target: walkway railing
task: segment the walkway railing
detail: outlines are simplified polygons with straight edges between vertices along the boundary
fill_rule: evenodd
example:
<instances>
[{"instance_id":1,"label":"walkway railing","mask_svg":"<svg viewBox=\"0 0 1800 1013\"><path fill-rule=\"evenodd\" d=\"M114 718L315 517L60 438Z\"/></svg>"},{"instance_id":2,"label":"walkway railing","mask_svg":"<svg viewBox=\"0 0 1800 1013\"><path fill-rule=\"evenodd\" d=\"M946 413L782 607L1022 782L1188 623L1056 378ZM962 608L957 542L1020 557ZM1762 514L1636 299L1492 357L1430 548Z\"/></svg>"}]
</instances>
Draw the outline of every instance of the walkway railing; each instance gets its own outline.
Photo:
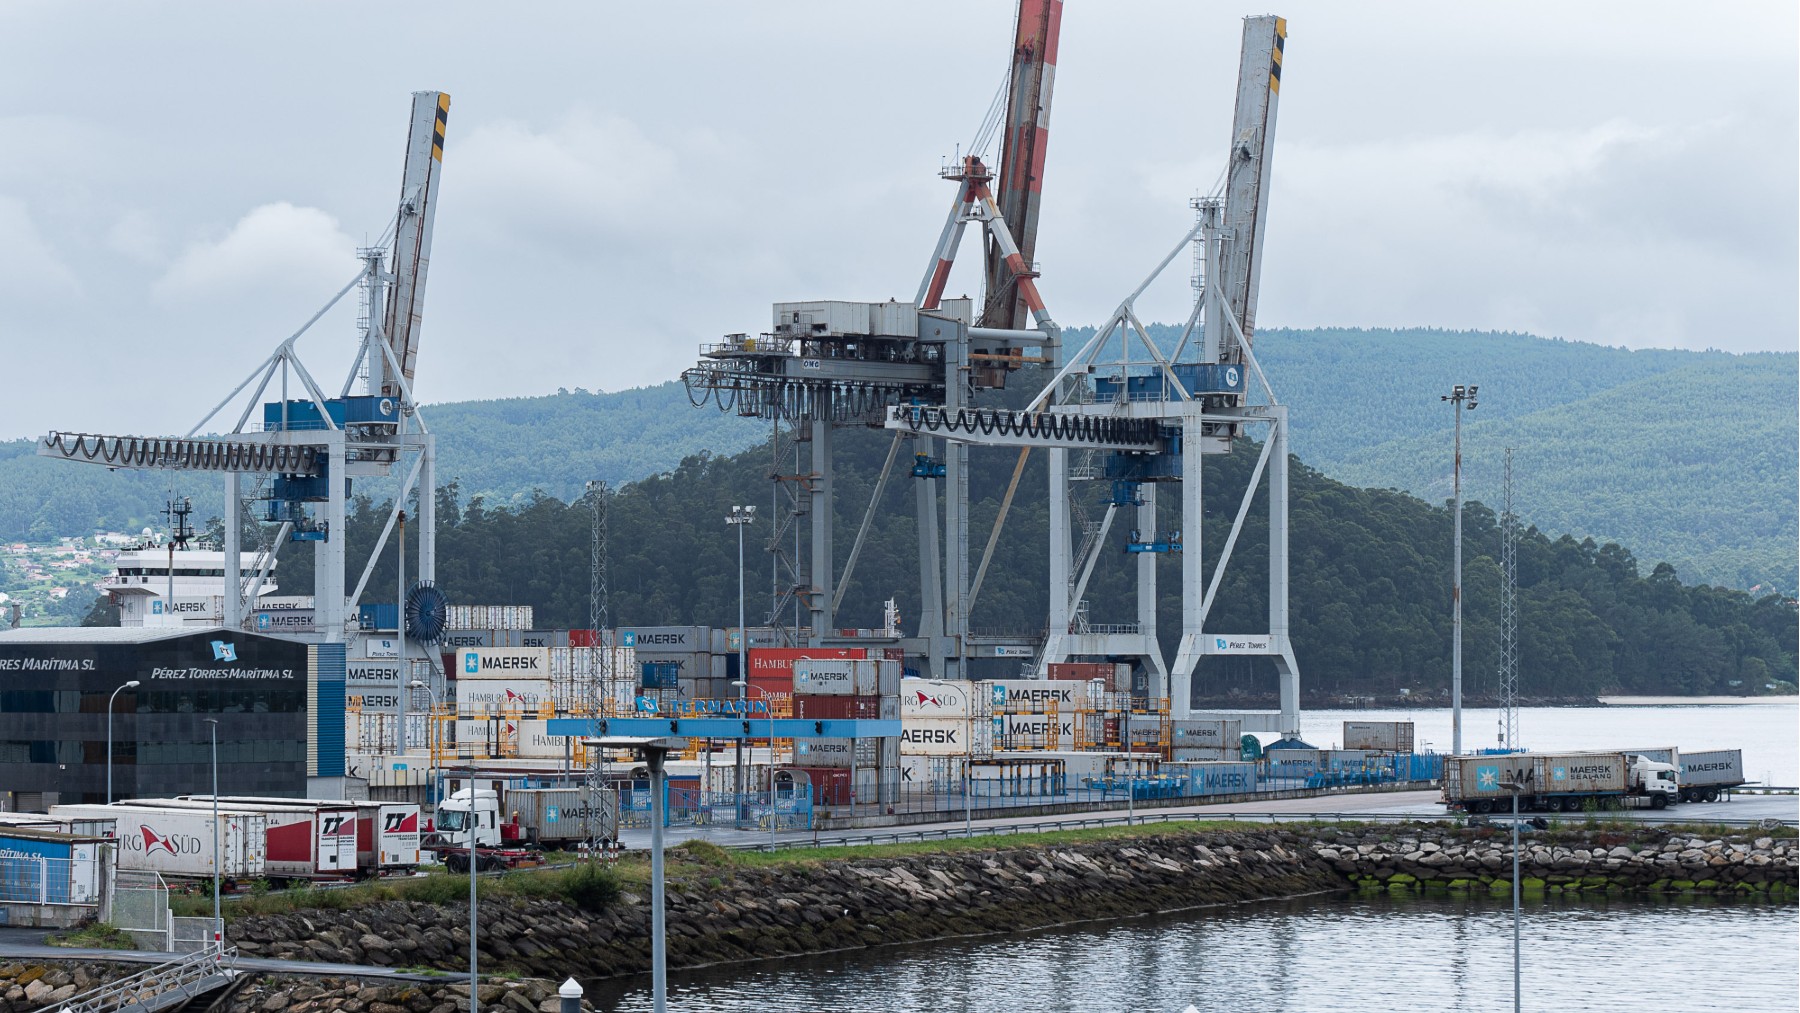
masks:
<instances>
[{"instance_id":1,"label":"walkway railing","mask_svg":"<svg viewBox=\"0 0 1800 1013\"><path fill-rule=\"evenodd\" d=\"M229 983L237 973L234 968L237 952L235 947L222 950L209 947L179 959L155 966L73 997L55 1008L55 1013L150 1013L181 1004Z\"/></svg>"}]
</instances>

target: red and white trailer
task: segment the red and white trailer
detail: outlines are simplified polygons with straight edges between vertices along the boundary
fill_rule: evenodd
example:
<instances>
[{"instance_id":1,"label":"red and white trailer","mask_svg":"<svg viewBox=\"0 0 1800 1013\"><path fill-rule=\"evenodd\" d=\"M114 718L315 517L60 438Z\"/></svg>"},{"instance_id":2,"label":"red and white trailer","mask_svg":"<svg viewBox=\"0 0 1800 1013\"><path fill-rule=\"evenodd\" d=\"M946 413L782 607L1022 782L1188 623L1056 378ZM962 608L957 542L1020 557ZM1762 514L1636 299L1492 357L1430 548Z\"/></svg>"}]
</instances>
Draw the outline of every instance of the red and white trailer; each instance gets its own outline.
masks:
<instances>
[{"instance_id":1,"label":"red and white trailer","mask_svg":"<svg viewBox=\"0 0 1800 1013\"><path fill-rule=\"evenodd\" d=\"M266 822L266 876L271 879L335 880L356 878L359 870L357 851L357 810L353 804L309 805L298 800L283 800L278 803L220 802L218 812L263 816ZM214 803L190 798L123 800L111 808L123 810L150 808L175 811L211 813Z\"/></svg>"},{"instance_id":2,"label":"red and white trailer","mask_svg":"<svg viewBox=\"0 0 1800 1013\"><path fill-rule=\"evenodd\" d=\"M356 811L356 844L358 872L365 877L412 872L420 864L421 807L415 803L381 801L309 800L246 796L220 796L220 805L227 806L242 804L310 807L334 811L350 808ZM181 800L210 804L212 797L204 795L184 795Z\"/></svg>"}]
</instances>

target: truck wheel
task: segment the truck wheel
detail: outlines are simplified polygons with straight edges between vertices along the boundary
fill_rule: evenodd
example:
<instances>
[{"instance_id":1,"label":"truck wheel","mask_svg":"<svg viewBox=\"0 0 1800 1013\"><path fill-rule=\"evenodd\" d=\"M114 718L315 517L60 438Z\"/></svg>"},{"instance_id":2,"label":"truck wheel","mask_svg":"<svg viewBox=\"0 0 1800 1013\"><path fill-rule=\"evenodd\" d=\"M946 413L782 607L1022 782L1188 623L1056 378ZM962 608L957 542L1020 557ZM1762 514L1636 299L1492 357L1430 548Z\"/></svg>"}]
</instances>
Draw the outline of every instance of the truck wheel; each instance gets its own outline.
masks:
<instances>
[{"instance_id":1,"label":"truck wheel","mask_svg":"<svg viewBox=\"0 0 1800 1013\"><path fill-rule=\"evenodd\" d=\"M1490 800L1477 800L1470 804L1472 809L1476 814L1487 814L1492 812L1493 804Z\"/></svg>"},{"instance_id":2,"label":"truck wheel","mask_svg":"<svg viewBox=\"0 0 1800 1013\"><path fill-rule=\"evenodd\" d=\"M1562 810L1566 812L1577 812L1582 809L1583 801L1580 797L1570 796L1562 799Z\"/></svg>"},{"instance_id":3,"label":"truck wheel","mask_svg":"<svg viewBox=\"0 0 1800 1013\"><path fill-rule=\"evenodd\" d=\"M1707 788L1704 793L1704 801L1709 803L1718 801L1720 794L1719 788Z\"/></svg>"},{"instance_id":4,"label":"truck wheel","mask_svg":"<svg viewBox=\"0 0 1800 1013\"><path fill-rule=\"evenodd\" d=\"M1662 810L1668 807L1668 799L1666 795L1659 793L1651 799L1651 807L1655 810Z\"/></svg>"}]
</instances>

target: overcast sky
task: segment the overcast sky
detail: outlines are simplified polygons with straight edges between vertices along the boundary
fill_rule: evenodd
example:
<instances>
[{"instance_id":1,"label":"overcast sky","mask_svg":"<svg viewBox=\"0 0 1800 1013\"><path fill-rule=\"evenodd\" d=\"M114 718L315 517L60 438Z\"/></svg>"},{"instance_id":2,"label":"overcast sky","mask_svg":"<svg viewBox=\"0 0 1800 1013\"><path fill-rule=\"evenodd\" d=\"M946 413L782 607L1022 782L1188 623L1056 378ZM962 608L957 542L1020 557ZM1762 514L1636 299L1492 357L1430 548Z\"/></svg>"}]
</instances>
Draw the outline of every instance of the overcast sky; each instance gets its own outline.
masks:
<instances>
[{"instance_id":1,"label":"overcast sky","mask_svg":"<svg viewBox=\"0 0 1800 1013\"><path fill-rule=\"evenodd\" d=\"M5 0L0 26L0 439L62 430L181 432L356 272L355 247L384 230L397 199L411 90L444 89L452 99L417 387L426 402L542 393L561 387L612 390L670 379L721 333L766 330L774 300L911 297L953 194L935 171L975 130L1006 70L1014 10L1011 2L805 3L65 3ZM1409 325L1516 330L1616 345L1759 350L1796 348L1797 13L1792 3L1291 3L1259 316L1261 326ZM1052 315L1066 326L1100 321L1188 227L1188 198L1213 184L1226 153L1243 12L1217 3L1068 0L1056 79L1038 258ZM300 344L315 373L341 378L354 348L354 306L345 304ZM1187 269L1181 265L1142 307L1148 320L1185 314Z\"/></svg>"}]
</instances>

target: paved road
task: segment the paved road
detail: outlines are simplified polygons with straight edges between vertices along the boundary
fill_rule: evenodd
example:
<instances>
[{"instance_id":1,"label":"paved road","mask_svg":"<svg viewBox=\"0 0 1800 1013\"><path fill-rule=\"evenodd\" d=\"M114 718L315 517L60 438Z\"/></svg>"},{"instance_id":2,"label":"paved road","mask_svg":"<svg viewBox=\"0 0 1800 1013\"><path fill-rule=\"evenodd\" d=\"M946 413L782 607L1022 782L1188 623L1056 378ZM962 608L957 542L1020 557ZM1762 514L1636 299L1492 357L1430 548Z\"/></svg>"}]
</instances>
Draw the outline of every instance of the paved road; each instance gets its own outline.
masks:
<instances>
[{"instance_id":1,"label":"paved road","mask_svg":"<svg viewBox=\"0 0 1800 1013\"><path fill-rule=\"evenodd\" d=\"M1438 789L1416 791L1367 793L1339 792L1308 798L1163 807L1140 807L1139 814L1177 814L1209 819L1239 819L1274 822L1284 819L1314 819L1326 816L1369 819L1452 819L1441 803ZM1604 815L1648 822L1693 823L1721 820L1739 821L1772 818L1791 822L1800 820L1800 795L1740 795L1729 801L1681 804L1665 810L1628 810ZM818 840L832 843L891 840L895 834L953 835L964 830L964 820L951 819L940 822L885 828L814 832L778 832L774 839L783 846ZM669 847L690 839L703 839L727 846L754 846L770 841L768 831L742 831L719 827L670 826L664 836ZM1107 810L1046 816L1001 817L974 821L976 830L1056 823L1078 825L1084 820L1122 820L1125 810ZM628 848L648 848L649 829L630 829L620 834ZM1564 818L1585 819L1580 813Z\"/></svg>"},{"instance_id":2,"label":"paved road","mask_svg":"<svg viewBox=\"0 0 1800 1013\"><path fill-rule=\"evenodd\" d=\"M160 964L182 955L153 951L60 947L41 943L43 930L13 930L0 936L0 960L36 960L62 962L81 960ZM239 957L233 965L240 970L327 976L354 976L425 982L447 980L455 975L425 975L402 972L383 967ZM15 931L32 933L41 941L36 943L19 941Z\"/></svg>"}]
</instances>

